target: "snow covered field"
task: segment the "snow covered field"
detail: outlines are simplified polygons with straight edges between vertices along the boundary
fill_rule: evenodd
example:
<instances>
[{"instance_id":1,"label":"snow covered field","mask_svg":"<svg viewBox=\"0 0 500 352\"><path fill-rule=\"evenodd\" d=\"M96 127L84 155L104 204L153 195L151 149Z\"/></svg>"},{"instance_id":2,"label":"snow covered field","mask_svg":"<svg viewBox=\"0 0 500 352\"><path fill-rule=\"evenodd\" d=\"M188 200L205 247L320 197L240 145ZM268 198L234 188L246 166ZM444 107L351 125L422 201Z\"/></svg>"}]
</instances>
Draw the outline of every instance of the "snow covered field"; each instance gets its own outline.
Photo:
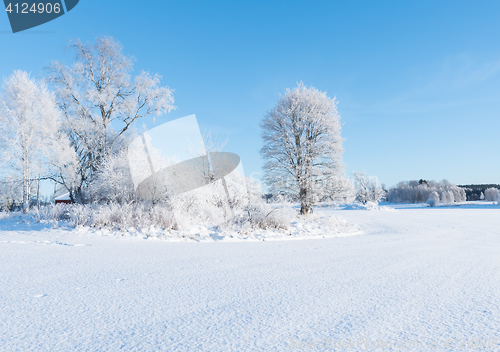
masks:
<instances>
[{"instance_id":1,"label":"snow covered field","mask_svg":"<svg viewBox=\"0 0 500 352\"><path fill-rule=\"evenodd\" d=\"M478 351L477 338L489 343L500 340L500 207L490 204L475 204L458 207L423 207L399 206L395 211L318 209L317 213L344 218L364 232L342 237L271 241L239 241L173 242L137 237L102 236L95 232L58 229L48 230L43 226L13 225L12 221L0 221L0 351L278 351L301 350L386 350L390 341L394 350L427 350L438 343L438 351L453 351L474 339L476 346L468 349ZM456 346L443 347L447 339L455 339Z\"/></svg>"}]
</instances>

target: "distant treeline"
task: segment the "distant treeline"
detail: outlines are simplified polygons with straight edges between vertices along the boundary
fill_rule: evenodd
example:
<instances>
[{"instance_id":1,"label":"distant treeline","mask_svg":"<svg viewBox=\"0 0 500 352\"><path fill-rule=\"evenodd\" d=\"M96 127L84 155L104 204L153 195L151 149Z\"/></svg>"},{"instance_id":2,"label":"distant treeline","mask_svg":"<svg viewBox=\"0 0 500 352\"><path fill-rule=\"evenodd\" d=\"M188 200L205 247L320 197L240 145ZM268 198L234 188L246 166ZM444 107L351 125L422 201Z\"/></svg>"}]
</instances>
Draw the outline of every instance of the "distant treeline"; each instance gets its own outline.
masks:
<instances>
[{"instance_id":1,"label":"distant treeline","mask_svg":"<svg viewBox=\"0 0 500 352\"><path fill-rule=\"evenodd\" d=\"M396 203L426 203L430 198L431 194L435 193L436 200L439 202L444 203L462 202L466 200L466 195L465 190L445 180L438 182L431 180L426 180L420 179L419 181L415 180L399 182L396 186L388 190L386 194L386 198L389 202Z\"/></svg>"},{"instance_id":2,"label":"distant treeline","mask_svg":"<svg viewBox=\"0 0 500 352\"><path fill-rule=\"evenodd\" d=\"M484 199L484 194L486 190L487 189L491 188L495 188L500 189L500 184L480 184L478 185L473 184L469 185L459 185L457 186L464 189L466 193L467 201L474 201ZM483 195L483 197L480 196Z\"/></svg>"}]
</instances>

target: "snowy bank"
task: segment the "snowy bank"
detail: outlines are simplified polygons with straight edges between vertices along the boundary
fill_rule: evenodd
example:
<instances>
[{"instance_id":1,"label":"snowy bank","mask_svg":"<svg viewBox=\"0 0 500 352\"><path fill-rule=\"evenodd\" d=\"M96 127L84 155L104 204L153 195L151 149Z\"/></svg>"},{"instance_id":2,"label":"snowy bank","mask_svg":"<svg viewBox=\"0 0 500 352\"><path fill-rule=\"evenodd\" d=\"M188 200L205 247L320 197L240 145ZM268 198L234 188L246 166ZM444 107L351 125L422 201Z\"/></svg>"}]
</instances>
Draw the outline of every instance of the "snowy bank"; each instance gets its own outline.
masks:
<instances>
[{"instance_id":1,"label":"snowy bank","mask_svg":"<svg viewBox=\"0 0 500 352\"><path fill-rule=\"evenodd\" d=\"M179 220L174 224L170 213L150 214L147 221L129 215L130 219L126 222L118 219L119 214L106 215L107 222L103 220L96 208L87 207L73 208L66 206L55 206L25 215L17 213L0 214L0 231L42 231L49 232L56 229L64 232L102 236L123 237L143 239L156 239L175 242L190 241L248 241L289 240L339 237L357 235L362 233L356 226L320 208L316 214L305 216L295 215L293 209L278 209L265 215L259 222L241 221L237 219L233 222L210 225L206 223L186 222L181 225ZM283 220L283 214L279 212L287 212L288 221ZM115 217L116 224L109 219Z\"/></svg>"}]
</instances>

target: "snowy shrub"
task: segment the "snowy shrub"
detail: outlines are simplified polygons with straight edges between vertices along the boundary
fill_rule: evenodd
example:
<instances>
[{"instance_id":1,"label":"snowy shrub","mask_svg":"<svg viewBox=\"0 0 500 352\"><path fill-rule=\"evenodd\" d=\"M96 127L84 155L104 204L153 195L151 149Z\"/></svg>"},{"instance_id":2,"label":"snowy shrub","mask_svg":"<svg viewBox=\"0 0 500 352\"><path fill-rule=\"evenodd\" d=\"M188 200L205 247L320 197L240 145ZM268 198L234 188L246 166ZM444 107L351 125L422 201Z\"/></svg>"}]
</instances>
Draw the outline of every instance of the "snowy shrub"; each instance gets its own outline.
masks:
<instances>
[{"instance_id":1,"label":"snowy shrub","mask_svg":"<svg viewBox=\"0 0 500 352\"><path fill-rule=\"evenodd\" d=\"M0 212L0 221L6 220L16 215L16 213L10 212Z\"/></svg>"},{"instance_id":2,"label":"snowy shrub","mask_svg":"<svg viewBox=\"0 0 500 352\"><path fill-rule=\"evenodd\" d=\"M151 223L163 229L172 230L177 230L181 227L179 225L181 219L174 217L174 215L170 209L166 207L155 207L148 213L152 218L146 219L147 223ZM148 227L146 223L144 227Z\"/></svg>"},{"instance_id":3,"label":"snowy shrub","mask_svg":"<svg viewBox=\"0 0 500 352\"><path fill-rule=\"evenodd\" d=\"M439 203L439 199L440 199L439 195L436 191L432 191L434 192L431 192L427 201L427 203L430 207L434 207Z\"/></svg>"},{"instance_id":4,"label":"snowy shrub","mask_svg":"<svg viewBox=\"0 0 500 352\"><path fill-rule=\"evenodd\" d=\"M247 178L246 181L247 187L246 204L236 221L236 223L243 227L266 229L280 229L289 230L291 220L295 217L296 213L289 203L293 200L287 195L276 195L271 198L269 205L264 201L260 185L251 179Z\"/></svg>"},{"instance_id":5,"label":"snowy shrub","mask_svg":"<svg viewBox=\"0 0 500 352\"><path fill-rule=\"evenodd\" d=\"M390 189L387 193L387 198L390 202L397 203L423 203L428 200L432 192L436 192L440 195L440 200L444 203L461 202L466 201L466 194L464 189L453 184L446 180L443 180L439 182L422 180L418 181L413 181L401 182L395 187Z\"/></svg>"},{"instance_id":6,"label":"snowy shrub","mask_svg":"<svg viewBox=\"0 0 500 352\"><path fill-rule=\"evenodd\" d=\"M70 209L69 216L70 220L69 221L70 225L75 227L84 226L94 226L95 222L94 216L96 211L92 205L79 205L81 206L71 207Z\"/></svg>"},{"instance_id":7,"label":"snowy shrub","mask_svg":"<svg viewBox=\"0 0 500 352\"><path fill-rule=\"evenodd\" d=\"M112 203L110 204L91 204L87 205L75 204L68 205L64 204L53 205L45 207L33 208L30 212L30 216L36 221L65 222L74 227L80 226L122 230L130 228L147 228L153 226L164 229L176 229L176 223L173 218L173 214L171 210L163 206L154 207L143 204L124 204Z\"/></svg>"},{"instance_id":8,"label":"snowy shrub","mask_svg":"<svg viewBox=\"0 0 500 352\"><path fill-rule=\"evenodd\" d=\"M101 205L97 206L96 213L94 220L93 227L124 231L130 228L145 228L156 227L165 230L178 230L177 222L172 211L165 205L161 205L153 206L145 204L120 204L114 203L109 205Z\"/></svg>"},{"instance_id":9,"label":"snowy shrub","mask_svg":"<svg viewBox=\"0 0 500 352\"><path fill-rule=\"evenodd\" d=\"M48 219L56 221L61 221L70 220L70 215L69 217L71 206L66 204L60 204L52 206L46 207L41 208L41 211L47 210L47 214L45 216L46 219Z\"/></svg>"},{"instance_id":10,"label":"snowy shrub","mask_svg":"<svg viewBox=\"0 0 500 352\"><path fill-rule=\"evenodd\" d=\"M376 177L370 176L363 172L354 172L353 175L356 194L356 199L363 204L370 202L378 203L385 195L385 191L381 187Z\"/></svg>"},{"instance_id":11,"label":"snowy shrub","mask_svg":"<svg viewBox=\"0 0 500 352\"><path fill-rule=\"evenodd\" d=\"M500 192L497 188L493 188L493 187L485 190L484 195L484 200L487 201L500 201Z\"/></svg>"},{"instance_id":12,"label":"snowy shrub","mask_svg":"<svg viewBox=\"0 0 500 352\"><path fill-rule=\"evenodd\" d=\"M135 216L135 208L127 205L123 205L115 203L112 203L107 206L99 206L98 211L96 211L95 220L93 225L99 228L120 229L120 230L132 227L133 222L136 225L140 224L140 220Z\"/></svg>"},{"instance_id":13,"label":"snowy shrub","mask_svg":"<svg viewBox=\"0 0 500 352\"><path fill-rule=\"evenodd\" d=\"M66 204L57 204L59 205L54 205L38 207L34 207L30 209L29 214L32 219L37 222L52 222L67 221L71 220L70 217L70 206Z\"/></svg>"},{"instance_id":14,"label":"snowy shrub","mask_svg":"<svg viewBox=\"0 0 500 352\"><path fill-rule=\"evenodd\" d=\"M109 155L99 167L95 176L89 186L89 193L91 198L94 202L117 203L131 203L135 198L134 185L132 179L127 159L127 152L126 148L115 154Z\"/></svg>"},{"instance_id":15,"label":"snowy shrub","mask_svg":"<svg viewBox=\"0 0 500 352\"><path fill-rule=\"evenodd\" d=\"M256 201L251 203L247 209L247 213L242 217L241 222L244 225L249 224L251 228L270 229L282 229L286 230L290 228L290 222L296 212L290 207L286 205L276 205L275 207L271 207L262 200Z\"/></svg>"},{"instance_id":16,"label":"snowy shrub","mask_svg":"<svg viewBox=\"0 0 500 352\"><path fill-rule=\"evenodd\" d=\"M282 206L284 207L275 208L269 211L258 225L261 228L266 229L270 228L275 229L281 229L288 230L290 227L290 221L294 218L295 212L291 207Z\"/></svg>"},{"instance_id":17,"label":"snowy shrub","mask_svg":"<svg viewBox=\"0 0 500 352\"><path fill-rule=\"evenodd\" d=\"M236 194L228 199L225 192L222 179L205 186L171 198L172 208L176 216L183 218L185 223L191 221L193 222L217 224L223 223L233 217L234 211L240 210L242 206L248 202L245 195Z\"/></svg>"},{"instance_id":18,"label":"snowy shrub","mask_svg":"<svg viewBox=\"0 0 500 352\"><path fill-rule=\"evenodd\" d=\"M124 231L131 228L140 229L157 228L169 231L188 229L194 225L228 227L254 228L265 229L288 229L296 211L292 209L286 201L282 199L277 203L270 205L265 203L259 188L252 181L247 180L249 187L239 188L233 184L228 183L228 188L232 197L228 200L222 184L220 180L206 187L202 187L194 192L187 192L164 202L154 205L150 202L119 203L115 202L87 204L56 205L32 209L31 216L35 221L42 221L65 222L74 227L82 226Z\"/></svg>"}]
</instances>

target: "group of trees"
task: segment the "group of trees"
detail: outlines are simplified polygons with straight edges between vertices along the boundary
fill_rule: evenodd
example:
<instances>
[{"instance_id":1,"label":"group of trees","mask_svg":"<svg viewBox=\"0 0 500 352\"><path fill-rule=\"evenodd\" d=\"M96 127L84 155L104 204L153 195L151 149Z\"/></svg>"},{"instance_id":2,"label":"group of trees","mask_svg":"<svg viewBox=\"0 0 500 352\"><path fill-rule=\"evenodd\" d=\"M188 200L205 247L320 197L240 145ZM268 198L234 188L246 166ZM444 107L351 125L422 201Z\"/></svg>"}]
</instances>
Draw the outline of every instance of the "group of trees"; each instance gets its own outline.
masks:
<instances>
[{"instance_id":1,"label":"group of trees","mask_svg":"<svg viewBox=\"0 0 500 352\"><path fill-rule=\"evenodd\" d=\"M28 208L34 192L36 192L36 199L40 201L40 181L54 171L54 167L71 161L71 155L65 152L69 142L66 135L62 133L60 114L56 104L54 95L43 82L38 82L27 73L22 71L16 71L3 83L3 93L0 97L0 141L3 169L3 179L4 197L7 202L12 201L21 194L23 207Z\"/></svg>"},{"instance_id":2,"label":"group of trees","mask_svg":"<svg viewBox=\"0 0 500 352\"><path fill-rule=\"evenodd\" d=\"M485 200L485 194L487 189L493 188L500 189L500 185L496 184L471 184L467 185L458 185L466 191L467 201L472 201ZM491 192L493 191L488 191Z\"/></svg>"},{"instance_id":3,"label":"group of trees","mask_svg":"<svg viewBox=\"0 0 500 352\"><path fill-rule=\"evenodd\" d=\"M13 202L22 193L23 210L28 210L34 192L39 192L41 180L51 180L68 191L72 202L84 203L90 200L128 202L134 199L125 151L130 139L131 126L137 120L152 114L161 115L174 109L173 90L160 86L160 76L144 72L132 77L133 58L123 54L121 45L111 37L97 37L95 42L85 44L78 40L69 47L74 52L73 64L68 66L56 60L47 68L43 80L37 80L24 71L16 71L4 82L0 102L0 157L5 166L0 188L5 199ZM353 184L345 178L342 156L341 126L335 100L313 87L307 88L300 82L297 87L281 96L276 106L265 115L262 126L264 144L261 153L265 160L265 180L272 192L293 197L300 201L302 214L311 213L315 202L328 199L348 201L354 196Z\"/></svg>"},{"instance_id":4,"label":"group of trees","mask_svg":"<svg viewBox=\"0 0 500 352\"><path fill-rule=\"evenodd\" d=\"M174 109L173 91L169 88L160 86L160 76L143 71L133 78L132 74L134 59L123 54L121 44L110 37L97 37L95 42L85 44L78 40L70 46L74 54L73 64L69 67L56 60L47 70L44 79L38 81L25 72L16 70L4 83L0 101L0 156L2 164L8 166L2 170L2 187L9 185L21 185L23 210L29 209L34 190L39 191L41 180L49 179L63 186L69 193L73 201L82 203L88 201L92 182L97 179L99 167L108 167L111 162L106 160L119 154L126 145L131 125L137 120L151 114L159 115ZM4 198L17 198L18 194L4 195Z\"/></svg>"},{"instance_id":5,"label":"group of trees","mask_svg":"<svg viewBox=\"0 0 500 352\"><path fill-rule=\"evenodd\" d=\"M69 66L57 61L48 68L44 79L38 81L25 72L16 70L3 84L3 90L0 96L0 159L4 167L0 176L0 196L7 205L22 197L22 207L27 211L34 194L38 200L41 180L51 180L68 190L72 202L84 203L90 200L123 203L134 202L135 196L126 157L126 149L131 137L131 127L134 122L148 115L160 115L175 109L172 89L160 86L160 76L145 72L132 76L134 58L123 54L121 45L111 37L97 37L94 43L74 42L70 47L74 54L73 64ZM424 180L401 182L386 193L375 178L361 172L353 173L352 181L346 178L342 158L343 151L340 120L336 99L313 87L306 87L301 81L295 88L287 90L274 107L265 114L261 123L263 146L260 152L264 160L265 180L270 192L300 201L300 214L310 214L316 202L327 200L350 202L355 199L362 203L377 202L385 197L391 202L454 202L465 201L465 190L445 180L438 182ZM498 189L487 189L484 198L497 200Z\"/></svg>"},{"instance_id":6,"label":"group of trees","mask_svg":"<svg viewBox=\"0 0 500 352\"><path fill-rule=\"evenodd\" d=\"M120 44L111 37L97 37L94 43L84 44L78 40L70 46L74 54L73 65L67 66L57 60L48 68L43 80L37 80L24 71L16 71L4 82L0 102L0 157L6 165L0 184L0 193L7 206L22 196L22 208L28 211L34 192L39 193L41 180L51 180L68 191L72 202L84 203L90 200L123 203L134 202L135 196L126 156L126 148L130 140L130 128L135 121L148 115L168 112L175 108L172 89L160 86L160 76L143 72L132 78L133 58L124 55ZM360 202L379 201L385 194L373 177L355 172L353 181L346 179L342 157L343 152L340 120L335 99L313 87L306 87L300 82L294 89L289 89L279 99L275 107L266 113L261 123L263 142L261 154L265 161L265 180L271 192L300 201L300 214L310 214L318 201L329 200L340 202L350 202L357 198Z\"/></svg>"},{"instance_id":7,"label":"group of trees","mask_svg":"<svg viewBox=\"0 0 500 352\"><path fill-rule=\"evenodd\" d=\"M445 203L461 202L466 201L466 195L465 190L446 180L443 180L439 182L422 180L417 181L415 180L402 182L398 183L396 187L390 189L387 193L387 198L389 202L398 203L422 203L427 202L431 198L440 202ZM434 191L437 194L433 194Z\"/></svg>"}]
</instances>

